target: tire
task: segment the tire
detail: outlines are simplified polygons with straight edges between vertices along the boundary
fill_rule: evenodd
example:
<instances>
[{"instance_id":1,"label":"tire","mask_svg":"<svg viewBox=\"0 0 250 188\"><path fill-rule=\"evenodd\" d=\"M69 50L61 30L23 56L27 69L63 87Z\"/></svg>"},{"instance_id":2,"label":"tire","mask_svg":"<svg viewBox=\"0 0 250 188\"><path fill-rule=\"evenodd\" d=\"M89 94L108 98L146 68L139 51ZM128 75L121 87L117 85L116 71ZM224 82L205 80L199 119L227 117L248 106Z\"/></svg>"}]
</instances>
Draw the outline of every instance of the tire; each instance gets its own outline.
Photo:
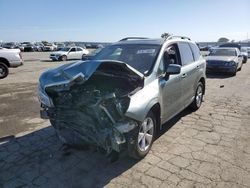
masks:
<instances>
[{"instance_id":1,"label":"tire","mask_svg":"<svg viewBox=\"0 0 250 188\"><path fill-rule=\"evenodd\" d=\"M141 123L139 128L134 138L135 142L133 144L129 144L128 148L128 152L130 156L136 159L141 159L145 157L147 155L151 148L155 137L156 129L156 119L153 113L151 112L148 113L148 114L142 123ZM145 128L146 128L146 132L145 133ZM151 126L149 127L146 126Z\"/></svg>"},{"instance_id":2,"label":"tire","mask_svg":"<svg viewBox=\"0 0 250 188\"><path fill-rule=\"evenodd\" d=\"M242 69L243 64L242 62L240 69L239 67L239 71L243 70Z\"/></svg>"},{"instance_id":3,"label":"tire","mask_svg":"<svg viewBox=\"0 0 250 188\"><path fill-rule=\"evenodd\" d=\"M60 59L62 60L60 61L67 61L67 57L68 56L64 55L63 56L62 55Z\"/></svg>"},{"instance_id":4,"label":"tire","mask_svg":"<svg viewBox=\"0 0 250 188\"><path fill-rule=\"evenodd\" d=\"M0 62L0 79L2 79L8 76L9 72L9 70L7 66L8 65L3 64L5 63Z\"/></svg>"},{"instance_id":5,"label":"tire","mask_svg":"<svg viewBox=\"0 0 250 188\"><path fill-rule=\"evenodd\" d=\"M236 76L238 69L237 71L237 66L235 70L232 74L232 76Z\"/></svg>"},{"instance_id":6,"label":"tire","mask_svg":"<svg viewBox=\"0 0 250 188\"><path fill-rule=\"evenodd\" d=\"M190 106L193 110L198 110L200 107L202 103L203 99L204 92L203 94L204 88L204 84L203 86L202 82L199 82L196 89L195 97L193 101Z\"/></svg>"},{"instance_id":7,"label":"tire","mask_svg":"<svg viewBox=\"0 0 250 188\"><path fill-rule=\"evenodd\" d=\"M87 54L83 54L82 56L82 60L84 60L86 55Z\"/></svg>"}]
</instances>

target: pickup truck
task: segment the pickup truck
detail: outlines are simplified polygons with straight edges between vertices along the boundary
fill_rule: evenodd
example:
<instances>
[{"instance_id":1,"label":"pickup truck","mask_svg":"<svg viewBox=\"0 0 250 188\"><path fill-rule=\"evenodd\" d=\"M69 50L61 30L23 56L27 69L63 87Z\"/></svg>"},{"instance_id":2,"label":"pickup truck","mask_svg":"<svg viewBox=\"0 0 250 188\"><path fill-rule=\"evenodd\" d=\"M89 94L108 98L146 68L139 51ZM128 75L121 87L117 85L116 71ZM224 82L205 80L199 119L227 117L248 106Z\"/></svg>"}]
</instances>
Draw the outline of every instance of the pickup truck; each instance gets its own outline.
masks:
<instances>
[{"instance_id":1,"label":"pickup truck","mask_svg":"<svg viewBox=\"0 0 250 188\"><path fill-rule=\"evenodd\" d=\"M23 65L23 60L22 58L20 49L9 49L1 48L0 46L0 79L2 79L8 76L9 70L9 68L14 68Z\"/></svg>"}]
</instances>

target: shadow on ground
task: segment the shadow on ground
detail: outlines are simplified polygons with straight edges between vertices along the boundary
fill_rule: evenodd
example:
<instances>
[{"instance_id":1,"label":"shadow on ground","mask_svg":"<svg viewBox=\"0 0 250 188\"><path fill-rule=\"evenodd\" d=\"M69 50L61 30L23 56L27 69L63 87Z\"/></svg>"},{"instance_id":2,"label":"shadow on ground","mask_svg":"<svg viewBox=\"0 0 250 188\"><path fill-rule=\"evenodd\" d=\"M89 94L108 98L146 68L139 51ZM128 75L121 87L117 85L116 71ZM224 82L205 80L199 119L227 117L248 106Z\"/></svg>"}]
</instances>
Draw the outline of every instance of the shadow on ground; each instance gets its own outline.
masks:
<instances>
[{"instance_id":1,"label":"shadow on ground","mask_svg":"<svg viewBox=\"0 0 250 188\"><path fill-rule=\"evenodd\" d=\"M109 183L113 179L129 169L139 161L129 158L125 151L116 162L110 163L109 159L104 154L92 149L88 150L79 150L71 148L65 149L56 136L53 127L48 127L24 136L17 138L10 137L4 142L0 139L0 187L20 187L24 186L61 187L102 187ZM192 112L189 110L185 110L163 126L163 128L158 137L165 133L167 131L182 117Z\"/></svg>"}]
</instances>

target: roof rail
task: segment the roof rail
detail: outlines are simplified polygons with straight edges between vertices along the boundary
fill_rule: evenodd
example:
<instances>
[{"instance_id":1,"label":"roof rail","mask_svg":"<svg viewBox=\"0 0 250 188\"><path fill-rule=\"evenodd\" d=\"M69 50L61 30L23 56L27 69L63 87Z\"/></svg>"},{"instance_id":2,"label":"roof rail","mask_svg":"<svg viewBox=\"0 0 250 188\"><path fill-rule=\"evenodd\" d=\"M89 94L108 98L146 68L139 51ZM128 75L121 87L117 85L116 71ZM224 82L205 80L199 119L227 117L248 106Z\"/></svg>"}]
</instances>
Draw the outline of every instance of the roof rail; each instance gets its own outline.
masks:
<instances>
[{"instance_id":1,"label":"roof rail","mask_svg":"<svg viewBox=\"0 0 250 188\"><path fill-rule=\"evenodd\" d=\"M124 38L120 40L119 39L119 43L121 41L133 40L140 39L147 39L149 38L141 37L127 37L125 38Z\"/></svg>"},{"instance_id":2,"label":"roof rail","mask_svg":"<svg viewBox=\"0 0 250 188\"><path fill-rule=\"evenodd\" d=\"M190 40L190 41L192 40L188 37L184 36L178 36L170 35L172 36L168 36L165 40L169 40L174 38L178 38Z\"/></svg>"}]
</instances>

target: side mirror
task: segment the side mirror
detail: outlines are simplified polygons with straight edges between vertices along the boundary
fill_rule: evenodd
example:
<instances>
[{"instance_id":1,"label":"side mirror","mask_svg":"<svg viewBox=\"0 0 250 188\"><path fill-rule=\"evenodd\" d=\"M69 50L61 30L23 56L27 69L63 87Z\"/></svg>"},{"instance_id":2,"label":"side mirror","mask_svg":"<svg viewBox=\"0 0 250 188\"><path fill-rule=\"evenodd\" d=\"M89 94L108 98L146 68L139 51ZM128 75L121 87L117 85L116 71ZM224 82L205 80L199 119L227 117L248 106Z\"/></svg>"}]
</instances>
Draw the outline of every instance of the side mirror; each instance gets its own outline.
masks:
<instances>
[{"instance_id":1,"label":"side mirror","mask_svg":"<svg viewBox=\"0 0 250 188\"><path fill-rule=\"evenodd\" d=\"M181 71L181 66L176 64L169 64L167 67L165 72L165 76L176 74L179 74Z\"/></svg>"}]
</instances>

